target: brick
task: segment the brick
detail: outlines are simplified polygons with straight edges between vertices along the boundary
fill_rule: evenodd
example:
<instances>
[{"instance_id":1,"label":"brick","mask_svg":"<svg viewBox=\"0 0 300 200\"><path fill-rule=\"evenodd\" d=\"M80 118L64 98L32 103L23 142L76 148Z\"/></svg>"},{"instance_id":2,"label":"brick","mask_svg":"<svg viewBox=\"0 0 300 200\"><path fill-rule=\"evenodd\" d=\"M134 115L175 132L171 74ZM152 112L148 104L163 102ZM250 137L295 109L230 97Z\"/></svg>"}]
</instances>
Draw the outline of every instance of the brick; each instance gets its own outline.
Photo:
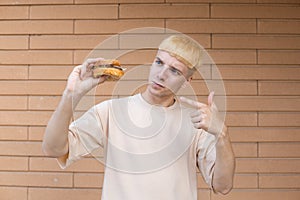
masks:
<instances>
[{"instance_id":1,"label":"brick","mask_svg":"<svg viewBox=\"0 0 300 200\"><path fill-rule=\"evenodd\" d=\"M35 126L30 126L28 132L28 140L33 141L42 141L43 139L44 134L45 130L45 127L43 126L39 126L33 127Z\"/></svg>"},{"instance_id":2,"label":"brick","mask_svg":"<svg viewBox=\"0 0 300 200\"><path fill-rule=\"evenodd\" d=\"M74 200L88 199L91 200L98 200L101 196L101 190L99 189L72 189L48 188L29 188L28 193L28 200L41 200L39 199L48 200L53 200L53 196L57 200L71 199Z\"/></svg>"},{"instance_id":3,"label":"brick","mask_svg":"<svg viewBox=\"0 0 300 200\"><path fill-rule=\"evenodd\" d=\"M245 19L246 20L232 19L223 20L219 19L191 19L193 20L185 19L167 19L166 22L166 28L171 29L185 33L255 33L256 31L256 24L255 20L251 20Z\"/></svg>"},{"instance_id":4,"label":"brick","mask_svg":"<svg viewBox=\"0 0 300 200\"><path fill-rule=\"evenodd\" d=\"M86 173L75 173L74 176L74 187L87 188L102 188L104 178L104 174Z\"/></svg>"},{"instance_id":5,"label":"brick","mask_svg":"<svg viewBox=\"0 0 300 200\"><path fill-rule=\"evenodd\" d=\"M298 7L294 6L285 5L255 4L225 4L217 5L219 4L215 4L211 6L211 17L214 18L299 18L300 16Z\"/></svg>"},{"instance_id":6,"label":"brick","mask_svg":"<svg viewBox=\"0 0 300 200\"><path fill-rule=\"evenodd\" d=\"M224 81L226 95L255 95L257 94L256 83L253 81ZM223 94L223 89L218 87L221 87L222 84L217 84L217 86L216 88L212 87L212 91L216 91L216 95L219 90L220 95L221 94ZM209 82L210 81L205 81L208 82L207 84L209 84ZM216 81L211 81L214 82Z\"/></svg>"},{"instance_id":7,"label":"brick","mask_svg":"<svg viewBox=\"0 0 300 200\"><path fill-rule=\"evenodd\" d=\"M258 91L260 95L282 95L280 96L289 95L299 95L300 93L300 82L294 81L295 82L289 81L260 81L258 84Z\"/></svg>"},{"instance_id":8,"label":"brick","mask_svg":"<svg viewBox=\"0 0 300 200\"><path fill-rule=\"evenodd\" d=\"M269 50L259 50L258 53L258 64L299 64L300 62L300 51L294 50L277 50L279 51L273 50L275 51Z\"/></svg>"},{"instance_id":9,"label":"brick","mask_svg":"<svg viewBox=\"0 0 300 200\"><path fill-rule=\"evenodd\" d=\"M0 184L6 186L22 186L43 187L71 187L72 185L72 174L70 173L60 173L30 172L0 172Z\"/></svg>"},{"instance_id":10,"label":"brick","mask_svg":"<svg viewBox=\"0 0 300 200\"><path fill-rule=\"evenodd\" d=\"M119 0L75 0L74 3L77 4L98 4L113 3L118 3L121 1Z\"/></svg>"},{"instance_id":11,"label":"brick","mask_svg":"<svg viewBox=\"0 0 300 200\"><path fill-rule=\"evenodd\" d=\"M9 140L26 140L27 138L27 127L17 126L0 126L0 141Z\"/></svg>"},{"instance_id":12,"label":"brick","mask_svg":"<svg viewBox=\"0 0 300 200\"><path fill-rule=\"evenodd\" d=\"M57 107L59 102L61 98L60 96L32 96L30 97L29 98L29 103L28 101L29 106L29 110L53 110Z\"/></svg>"},{"instance_id":13,"label":"brick","mask_svg":"<svg viewBox=\"0 0 300 200\"><path fill-rule=\"evenodd\" d=\"M14 199L23 200L27 200L27 188L25 187L7 187L1 186L0 189L0 195L1 197L5 197L5 200L16 200Z\"/></svg>"},{"instance_id":14,"label":"brick","mask_svg":"<svg viewBox=\"0 0 300 200\"><path fill-rule=\"evenodd\" d=\"M116 5L63 5L55 6L51 5L53 6L31 6L30 11L30 18L33 19L117 19L118 15L118 6Z\"/></svg>"},{"instance_id":15,"label":"brick","mask_svg":"<svg viewBox=\"0 0 300 200\"><path fill-rule=\"evenodd\" d=\"M122 3L119 8L119 16L121 19L132 18L147 18L145 19L154 18L169 18L167 19L174 18L208 18L209 16L209 6L204 4L182 4L178 5L174 4L126 4L122 5Z\"/></svg>"},{"instance_id":16,"label":"brick","mask_svg":"<svg viewBox=\"0 0 300 200\"><path fill-rule=\"evenodd\" d=\"M46 171L53 172L57 171L72 172L84 172L89 173L98 172L103 173L104 171L104 164L94 158L84 158L74 163L66 169L62 170L59 166L56 159L55 158L37 157L31 157L30 160L29 164L30 168L30 171Z\"/></svg>"},{"instance_id":17,"label":"brick","mask_svg":"<svg viewBox=\"0 0 300 200\"><path fill-rule=\"evenodd\" d=\"M121 62L125 64L130 64L135 65L137 64L142 65L149 64L153 62L155 57L157 53L157 50L146 50L145 48L145 50L123 51L118 57Z\"/></svg>"},{"instance_id":18,"label":"brick","mask_svg":"<svg viewBox=\"0 0 300 200\"><path fill-rule=\"evenodd\" d=\"M288 34L299 34L300 32L300 20L292 20L294 19L288 20L271 20L259 19L257 23L257 29L258 33L269 33Z\"/></svg>"},{"instance_id":19,"label":"brick","mask_svg":"<svg viewBox=\"0 0 300 200\"><path fill-rule=\"evenodd\" d=\"M300 142L300 136L299 132L300 130L299 128L289 127L236 127L229 127L229 132L231 140L231 141L236 142Z\"/></svg>"},{"instance_id":20,"label":"brick","mask_svg":"<svg viewBox=\"0 0 300 200\"><path fill-rule=\"evenodd\" d=\"M29 99L28 106L29 104L29 110L50 110L52 111L56 109L58 105L61 98L61 96L30 96ZM111 99L113 97L109 96L96 96L92 95L92 96L87 95L83 97L79 103L76 108L76 111L86 111L94 105L105 100Z\"/></svg>"},{"instance_id":21,"label":"brick","mask_svg":"<svg viewBox=\"0 0 300 200\"><path fill-rule=\"evenodd\" d=\"M178 95L195 95L193 94L200 95L205 95L209 94L209 91L214 91L216 95L254 95L257 93L256 88L256 83L252 81L227 81L209 80L201 81L195 80L191 82L193 93L192 93L188 90L185 92L184 88L182 92L178 93ZM218 102L222 103L222 97Z\"/></svg>"},{"instance_id":22,"label":"brick","mask_svg":"<svg viewBox=\"0 0 300 200\"><path fill-rule=\"evenodd\" d=\"M69 169L72 167L66 169L66 170L61 169L59 166L56 158L40 157L30 157L29 160L29 167L30 171L36 171L53 172L71 172L73 171Z\"/></svg>"},{"instance_id":23,"label":"brick","mask_svg":"<svg viewBox=\"0 0 300 200\"><path fill-rule=\"evenodd\" d=\"M299 158L300 156L300 152L298 151L300 148L300 143L298 142L281 142L279 143L259 143L259 149L258 154L259 152L259 157L265 157L276 158L280 157L285 158ZM275 149L279 151L274 151Z\"/></svg>"},{"instance_id":24,"label":"brick","mask_svg":"<svg viewBox=\"0 0 300 200\"><path fill-rule=\"evenodd\" d=\"M0 51L0 57L1 61L0 64L7 64L18 65L18 64L22 65L27 64L56 64L54 65L61 64L72 64L72 52L70 51L44 50L46 51L38 50L33 50L31 51Z\"/></svg>"},{"instance_id":25,"label":"brick","mask_svg":"<svg viewBox=\"0 0 300 200\"><path fill-rule=\"evenodd\" d=\"M235 190L231 191L228 195L220 195L212 194L212 196L211 200L236 200L241 199L246 200L250 200L254 199L259 200L279 200L286 199L293 200L297 200L300 194L300 192L295 190L264 190L260 189L246 190L240 189L242 190Z\"/></svg>"},{"instance_id":26,"label":"brick","mask_svg":"<svg viewBox=\"0 0 300 200\"><path fill-rule=\"evenodd\" d=\"M41 35L37 36L31 36L30 39L30 49L91 49L95 48L100 49L113 49L118 48L118 38L113 36L105 35Z\"/></svg>"},{"instance_id":27,"label":"brick","mask_svg":"<svg viewBox=\"0 0 300 200\"><path fill-rule=\"evenodd\" d=\"M300 111L300 106L298 106L300 103L300 99L297 97L293 97L271 96L249 96L233 97L229 96L231 97L227 97L227 107L227 111L240 111L238 112L245 111ZM216 103L218 102L218 98L215 98Z\"/></svg>"},{"instance_id":28,"label":"brick","mask_svg":"<svg viewBox=\"0 0 300 200\"><path fill-rule=\"evenodd\" d=\"M0 5L25 5L46 4L73 4L73 0L20 0L16 1L6 0L1 0Z\"/></svg>"},{"instance_id":29,"label":"brick","mask_svg":"<svg viewBox=\"0 0 300 200\"><path fill-rule=\"evenodd\" d=\"M3 80L23 79L27 79L28 77L28 66L24 66L24 65L22 66L0 66L0 79Z\"/></svg>"},{"instance_id":30,"label":"brick","mask_svg":"<svg viewBox=\"0 0 300 200\"><path fill-rule=\"evenodd\" d=\"M147 64L152 63L154 59L157 52L156 50L121 50L115 49L117 50L103 50L83 51L75 51L74 56L74 60L75 64L80 64L84 62L87 58L95 58L99 57L106 58L116 58L121 62L123 66L130 65L143 65Z\"/></svg>"},{"instance_id":31,"label":"brick","mask_svg":"<svg viewBox=\"0 0 300 200\"><path fill-rule=\"evenodd\" d=\"M253 50L208 50L208 55L211 57L208 57L204 58L204 64L212 63L213 64L256 64L257 60L256 56L257 56L255 51ZM212 60L214 62L211 62L211 58ZM208 62L207 60L208 58Z\"/></svg>"},{"instance_id":32,"label":"brick","mask_svg":"<svg viewBox=\"0 0 300 200\"><path fill-rule=\"evenodd\" d=\"M257 126L257 113L253 112L227 112L226 114L226 118L225 122L227 126L235 126L233 127L242 126Z\"/></svg>"},{"instance_id":33,"label":"brick","mask_svg":"<svg viewBox=\"0 0 300 200\"><path fill-rule=\"evenodd\" d=\"M0 36L0 49L4 50L21 49L28 49L28 41L29 41L27 36ZM1 10L0 12L1 14Z\"/></svg>"},{"instance_id":34,"label":"brick","mask_svg":"<svg viewBox=\"0 0 300 200\"><path fill-rule=\"evenodd\" d=\"M162 40L171 34L123 34L125 35L121 35L119 40L120 42L120 48L123 49L133 49L152 48L157 49ZM207 34L189 34L191 35L187 35L192 38L205 48L209 48L210 46L210 36ZM144 39L147 38L147 40Z\"/></svg>"},{"instance_id":35,"label":"brick","mask_svg":"<svg viewBox=\"0 0 300 200\"><path fill-rule=\"evenodd\" d=\"M0 125L46 125L52 113L44 111L0 111Z\"/></svg>"},{"instance_id":36,"label":"brick","mask_svg":"<svg viewBox=\"0 0 300 200\"><path fill-rule=\"evenodd\" d=\"M27 97L19 96L1 96L0 101L0 109L3 110L23 110L27 109Z\"/></svg>"},{"instance_id":37,"label":"brick","mask_svg":"<svg viewBox=\"0 0 300 200\"><path fill-rule=\"evenodd\" d=\"M211 191L208 189L198 189L197 194L197 200L210 200L210 195Z\"/></svg>"},{"instance_id":38,"label":"brick","mask_svg":"<svg viewBox=\"0 0 300 200\"><path fill-rule=\"evenodd\" d=\"M19 21L0 21L0 34L68 34L73 33L73 24L72 20L21 20Z\"/></svg>"},{"instance_id":39,"label":"brick","mask_svg":"<svg viewBox=\"0 0 300 200\"><path fill-rule=\"evenodd\" d=\"M235 156L236 157L257 157L257 153L258 145L255 143L233 143L232 145Z\"/></svg>"},{"instance_id":40,"label":"brick","mask_svg":"<svg viewBox=\"0 0 300 200\"><path fill-rule=\"evenodd\" d=\"M34 80L38 79L39 80L67 80L67 79L69 75L72 71L74 67L75 66L63 66L65 65L59 66L43 66L36 65L32 66L29 66L29 79Z\"/></svg>"},{"instance_id":41,"label":"brick","mask_svg":"<svg viewBox=\"0 0 300 200\"><path fill-rule=\"evenodd\" d=\"M220 73L223 80L229 79L246 80L299 80L300 78L300 67L296 66L284 66L276 65L272 66L272 65L268 66L260 65L218 65L217 68L212 68L212 78L217 80Z\"/></svg>"},{"instance_id":42,"label":"brick","mask_svg":"<svg viewBox=\"0 0 300 200\"><path fill-rule=\"evenodd\" d=\"M136 19L138 20L120 20L116 21L108 20L76 20L75 23L75 33L78 34L107 34L118 33L131 30L135 32L136 33L145 33L143 32L149 33L149 28L143 28L146 27L159 27L163 28L164 26L164 20L156 19L144 20L140 20ZM162 29L154 28L151 30L155 33L160 33L164 30Z\"/></svg>"},{"instance_id":43,"label":"brick","mask_svg":"<svg viewBox=\"0 0 300 200\"><path fill-rule=\"evenodd\" d=\"M185 0L166 0L166 2L175 3L188 3L186 2L195 3L239 3L242 1L238 0L187 0L189 1ZM256 3L256 0L243 0L243 3Z\"/></svg>"},{"instance_id":44,"label":"brick","mask_svg":"<svg viewBox=\"0 0 300 200\"><path fill-rule=\"evenodd\" d=\"M4 156L0 156L0 160L1 164L0 167L0 171L27 171L28 169L28 158L26 157L20 157Z\"/></svg>"},{"instance_id":45,"label":"brick","mask_svg":"<svg viewBox=\"0 0 300 200\"><path fill-rule=\"evenodd\" d=\"M11 94L28 95L26 94L33 95L61 95L65 87L66 83L66 81L12 81L14 82L6 81L0 81L1 85L3 85L2 91L0 88L0 94Z\"/></svg>"},{"instance_id":46,"label":"brick","mask_svg":"<svg viewBox=\"0 0 300 200\"><path fill-rule=\"evenodd\" d=\"M210 66L212 65L202 65L201 67L197 69L197 70L193 75L193 79L191 80L211 80L212 78L212 68L214 68Z\"/></svg>"},{"instance_id":47,"label":"brick","mask_svg":"<svg viewBox=\"0 0 300 200\"><path fill-rule=\"evenodd\" d=\"M289 158L290 159L276 158L278 159L270 158L237 158L236 161L236 172L239 173L291 173L299 173L300 167L300 161L299 159L295 159Z\"/></svg>"},{"instance_id":48,"label":"brick","mask_svg":"<svg viewBox=\"0 0 300 200\"><path fill-rule=\"evenodd\" d=\"M300 1L296 0L285 0L284 2L280 0L257 0L257 3L280 3L280 4L284 3L288 4L297 3Z\"/></svg>"},{"instance_id":49,"label":"brick","mask_svg":"<svg viewBox=\"0 0 300 200\"><path fill-rule=\"evenodd\" d=\"M242 189L240 188L247 189L251 189L258 188L258 179L256 174L235 174L234 177L234 182L233 188L237 188Z\"/></svg>"},{"instance_id":50,"label":"brick","mask_svg":"<svg viewBox=\"0 0 300 200\"><path fill-rule=\"evenodd\" d=\"M19 142L13 141L12 142L6 141L4 142L0 141L0 155L27 156L42 156L43 154L41 144L40 142L31 142L17 141Z\"/></svg>"},{"instance_id":51,"label":"brick","mask_svg":"<svg viewBox=\"0 0 300 200\"><path fill-rule=\"evenodd\" d=\"M300 176L297 174L289 175L291 174L274 175L264 174L260 174L259 177L259 187L262 188L270 188L275 189L279 188L294 189L299 189L300 187Z\"/></svg>"},{"instance_id":52,"label":"brick","mask_svg":"<svg viewBox=\"0 0 300 200\"><path fill-rule=\"evenodd\" d=\"M240 35L234 34L236 35L214 35L212 38L212 48L233 49L300 49L300 37L296 36L289 36L285 35L281 36L275 35L267 35L269 36L261 35Z\"/></svg>"},{"instance_id":53,"label":"brick","mask_svg":"<svg viewBox=\"0 0 300 200\"><path fill-rule=\"evenodd\" d=\"M117 2L122 3L142 3L140 2L145 3L162 3L165 1L163 0L120 0Z\"/></svg>"},{"instance_id":54,"label":"brick","mask_svg":"<svg viewBox=\"0 0 300 200\"><path fill-rule=\"evenodd\" d=\"M300 125L300 113L296 112L289 112L291 113L284 112L280 113L276 112L266 112L262 113L259 113L259 126L286 126L286 127L290 126L294 126L296 127Z\"/></svg>"},{"instance_id":55,"label":"brick","mask_svg":"<svg viewBox=\"0 0 300 200\"><path fill-rule=\"evenodd\" d=\"M0 17L2 20L15 19L28 19L28 14L29 9L28 6L1 6L0 9Z\"/></svg>"}]
</instances>

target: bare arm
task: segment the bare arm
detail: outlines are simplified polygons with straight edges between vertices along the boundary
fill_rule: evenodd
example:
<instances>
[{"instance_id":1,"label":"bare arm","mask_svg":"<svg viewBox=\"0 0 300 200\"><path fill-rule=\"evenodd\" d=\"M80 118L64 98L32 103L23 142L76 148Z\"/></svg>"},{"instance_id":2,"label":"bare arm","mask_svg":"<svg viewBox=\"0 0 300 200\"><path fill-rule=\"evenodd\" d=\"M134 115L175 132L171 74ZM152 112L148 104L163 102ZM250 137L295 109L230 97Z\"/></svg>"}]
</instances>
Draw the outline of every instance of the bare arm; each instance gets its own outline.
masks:
<instances>
[{"instance_id":1,"label":"bare arm","mask_svg":"<svg viewBox=\"0 0 300 200\"><path fill-rule=\"evenodd\" d=\"M214 92L210 92L208 99L208 105L182 97L181 100L197 109L194 113L191 114L191 119L193 123L195 128L204 130L213 135L217 138L216 149L216 158L213 176L212 184L214 191L219 193L226 194L232 189L233 183L233 179L235 167L235 161L229 137L227 133L227 128L219 117L219 112L216 106L213 102Z\"/></svg>"},{"instance_id":2,"label":"bare arm","mask_svg":"<svg viewBox=\"0 0 300 200\"><path fill-rule=\"evenodd\" d=\"M233 180L235 168L235 160L234 155L229 137L227 132L227 128L225 126L222 133L218 135L218 140L216 146L216 157L214 173L213 180L213 187L216 192L219 192L223 194L226 194L231 191L231 190L233 186Z\"/></svg>"},{"instance_id":3,"label":"bare arm","mask_svg":"<svg viewBox=\"0 0 300 200\"><path fill-rule=\"evenodd\" d=\"M63 94L62 98L57 108L50 119L48 123L46 128L42 145L44 153L49 156L58 157L62 156L68 153L68 128L72 115L73 108L72 107L72 96L66 92Z\"/></svg>"},{"instance_id":4,"label":"bare arm","mask_svg":"<svg viewBox=\"0 0 300 200\"><path fill-rule=\"evenodd\" d=\"M71 119L73 115L73 110L76 106L82 97L90 90L98 84L105 81L105 77L101 77L97 79L92 78L91 72L89 66L100 59L90 59L81 65L74 68L68 79L68 82L63 94L60 102L57 108L50 119L48 123L46 128L42 145L43 150L46 155L56 157L60 157L68 153L68 130Z\"/></svg>"}]
</instances>

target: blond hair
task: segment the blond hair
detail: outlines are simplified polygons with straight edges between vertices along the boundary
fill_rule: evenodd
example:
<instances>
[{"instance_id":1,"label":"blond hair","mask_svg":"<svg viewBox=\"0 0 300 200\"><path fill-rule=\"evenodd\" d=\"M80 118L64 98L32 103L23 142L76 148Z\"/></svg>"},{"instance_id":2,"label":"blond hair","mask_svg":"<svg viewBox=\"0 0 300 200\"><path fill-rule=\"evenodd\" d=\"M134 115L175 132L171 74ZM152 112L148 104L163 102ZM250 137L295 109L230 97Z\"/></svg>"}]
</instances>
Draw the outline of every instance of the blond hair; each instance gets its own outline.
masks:
<instances>
[{"instance_id":1,"label":"blond hair","mask_svg":"<svg viewBox=\"0 0 300 200\"><path fill-rule=\"evenodd\" d=\"M195 69L196 67L200 67L200 66L202 62L203 48L195 41L189 37L182 35L172 35L161 42L158 49L161 50L168 52L170 55L176 58L184 64L190 69Z\"/></svg>"}]
</instances>

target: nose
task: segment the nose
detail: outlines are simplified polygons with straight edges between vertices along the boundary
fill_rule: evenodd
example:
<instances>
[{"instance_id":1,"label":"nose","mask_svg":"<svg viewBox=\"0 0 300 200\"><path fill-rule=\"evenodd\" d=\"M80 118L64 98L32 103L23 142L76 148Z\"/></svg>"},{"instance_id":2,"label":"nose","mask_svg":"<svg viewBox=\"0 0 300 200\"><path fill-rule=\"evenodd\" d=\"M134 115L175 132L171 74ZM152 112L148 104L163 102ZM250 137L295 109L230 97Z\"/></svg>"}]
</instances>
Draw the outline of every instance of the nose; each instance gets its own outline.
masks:
<instances>
[{"instance_id":1,"label":"nose","mask_svg":"<svg viewBox=\"0 0 300 200\"><path fill-rule=\"evenodd\" d=\"M161 66L159 73L158 74L158 78L161 80L166 80L167 76L168 67L167 66L163 66L162 68Z\"/></svg>"}]
</instances>

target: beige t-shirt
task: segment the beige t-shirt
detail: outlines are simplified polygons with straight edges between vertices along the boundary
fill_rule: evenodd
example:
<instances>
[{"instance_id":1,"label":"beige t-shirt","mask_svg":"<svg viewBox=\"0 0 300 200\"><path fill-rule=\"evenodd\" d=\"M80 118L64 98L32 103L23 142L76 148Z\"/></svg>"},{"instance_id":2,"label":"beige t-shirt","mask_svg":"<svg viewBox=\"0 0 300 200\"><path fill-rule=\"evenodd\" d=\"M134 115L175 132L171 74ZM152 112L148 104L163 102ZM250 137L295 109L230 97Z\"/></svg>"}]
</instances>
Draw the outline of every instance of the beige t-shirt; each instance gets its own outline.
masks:
<instances>
[{"instance_id":1,"label":"beige t-shirt","mask_svg":"<svg viewBox=\"0 0 300 200\"><path fill-rule=\"evenodd\" d=\"M169 200L197 200L197 177L196 173L198 167L205 181L211 187L216 155L215 146L215 137L205 131L194 128L190 118L190 114L193 110L182 105L176 101L171 107L165 107L155 106L147 103L140 94L120 99L115 99L103 102L95 106L70 125L69 137L69 153L66 159L59 159L60 165L63 169L89 153L101 162L105 163L105 171L102 195L102 200L141 200L152 200L156 199ZM104 157L98 154L99 152L104 152Z\"/></svg>"}]
</instances>

